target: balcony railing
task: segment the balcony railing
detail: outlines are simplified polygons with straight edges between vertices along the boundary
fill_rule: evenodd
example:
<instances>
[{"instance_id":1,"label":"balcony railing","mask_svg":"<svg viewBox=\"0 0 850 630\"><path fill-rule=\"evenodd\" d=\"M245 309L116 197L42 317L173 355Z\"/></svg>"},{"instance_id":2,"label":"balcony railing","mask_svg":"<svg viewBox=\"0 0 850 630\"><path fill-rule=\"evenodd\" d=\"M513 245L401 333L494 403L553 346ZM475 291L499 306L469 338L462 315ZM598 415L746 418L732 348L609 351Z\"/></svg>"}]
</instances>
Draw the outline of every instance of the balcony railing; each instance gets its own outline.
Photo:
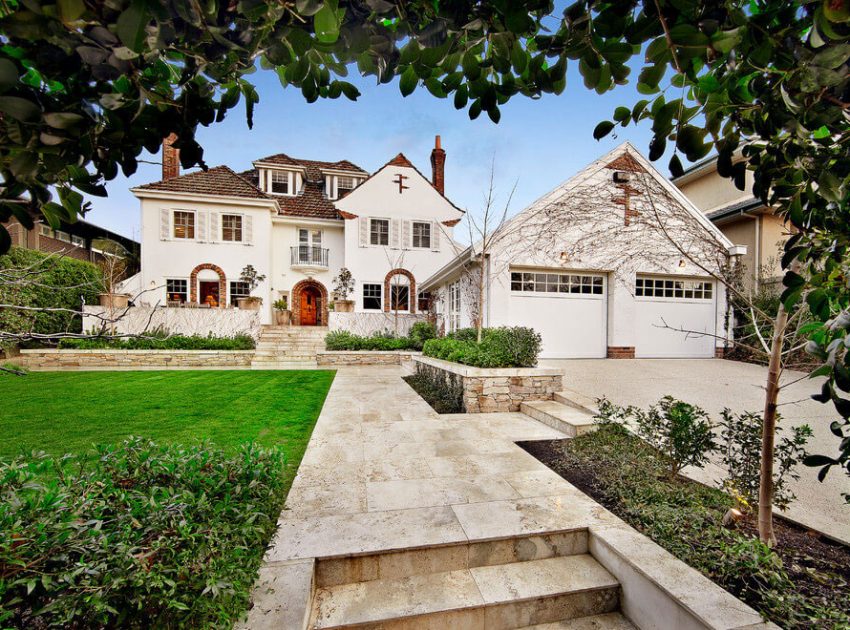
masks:
<instances>
[{"instance_id":1,"label":"balcony railing","mask_svg":"<svg viewBox=\"0 0 850 630\"><path fill-rule=\"evenodd\" d=\"M328 262L329 250L325 248L304 245L291 247L291 266L303 266L327 268Z\"/></svg>"}]
</instances>

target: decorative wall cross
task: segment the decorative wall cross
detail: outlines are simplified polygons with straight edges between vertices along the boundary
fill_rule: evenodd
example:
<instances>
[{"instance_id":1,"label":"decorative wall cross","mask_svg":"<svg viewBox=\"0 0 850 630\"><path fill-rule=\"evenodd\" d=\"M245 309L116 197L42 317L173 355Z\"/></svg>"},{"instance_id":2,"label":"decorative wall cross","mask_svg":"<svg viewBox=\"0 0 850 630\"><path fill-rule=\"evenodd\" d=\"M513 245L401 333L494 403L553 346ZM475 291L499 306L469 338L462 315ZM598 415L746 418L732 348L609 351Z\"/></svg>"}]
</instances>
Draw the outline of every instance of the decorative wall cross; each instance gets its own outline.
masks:
<instances>
[{"instance_id":1,"label":"decorative wall cross","mask_svg":"<svg viewBox=\"0 0 850 630\"><path fill-rule=\"evenodd\" d=\"M399 186L399 193L402 194L404 189L409 189L409 186L403 184L404 180L408 179L408 176L403 175L399 173L396 175L396 179L392 181Z\"/></svg>"},{"instance_id":2,"label":"decorative wall cross","mask_svg":"<svg viewBox=\"0 0 850 630\"><path fill-rule=\"evenodd\" d=\"M623 195L612 199L613 202L624 206L624 225L629 226L631 222L631 219L635 219L641 215L638 210L632 207L631 202L631 195L642 195L641 191L627 184L615 184L623 193Z\"/></svg>"}]
</instances>

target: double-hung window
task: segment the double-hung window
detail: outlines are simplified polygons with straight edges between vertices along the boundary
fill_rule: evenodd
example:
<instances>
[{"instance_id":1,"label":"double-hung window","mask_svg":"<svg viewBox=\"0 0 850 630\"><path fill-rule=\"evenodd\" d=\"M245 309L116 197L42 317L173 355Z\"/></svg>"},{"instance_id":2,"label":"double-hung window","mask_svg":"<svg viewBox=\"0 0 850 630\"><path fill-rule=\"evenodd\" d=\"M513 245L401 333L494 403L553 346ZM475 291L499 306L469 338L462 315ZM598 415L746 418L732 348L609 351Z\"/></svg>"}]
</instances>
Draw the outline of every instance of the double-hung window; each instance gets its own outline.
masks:
<instances>
[{"instance_id":1,"label":"double-hung window","mask_svg":"<svg viewBox=\"0 0 850 630\"><path fill-rule=\"evenodd\" d=\"M432 306L431 299L431 294L428 292L419 292L418 297L417 306L417 310L421 313L425 313L430 311Z\"/></svg>"},{"instance_id":2,"label":"double-hung window","mask_svg":"<svg viewBox=\"0 0 850 630\"><path fill-rule=\"evenodd\" d=\"M232 242L241 242L243 239L243 217L240 215L224 214L222 217L222 240Z\"/></svg>"},{"instance_id":3,"label":"double-hung window","mask_svg":"<svg viewBox=\"0 0 850 630\"><path fill-rule=\"evenodd\" d=\"M356 178L349 176L337 176L336 180L337 184L337 197L342 197L348 192L357 186L358 181Z\"/></svg>"},{"instance_id":4,"label":"double-hung window","mask_svg":"<svg viewBox=\"0 0 850 630\"><path fill-rule=\"evenodd\" d=\"M270 170L271 186L271 193L290 195L290 173L285 171Z\"/></svg>"},{"instance_id":5,"label":"double-hung window","mask_svg":"<svg viewBox=\"0 0 850 630\"><path fill-rule=\"evenodd\" d=\"M174 211L173 216L173 237L179 239L195 239L195 213L191 211Z\"/></svg>"},{"instance_id":6,"label":"double-hung window","mask_svg":"<svg viewBox=\"0 0 850 630\"><path fill-rule=\"evenodd\" d=\"M184 303L188 301L188 281L185 279L166 279L166 297L168 302L175 302Z\"/></svg>"},{"instance_id":7,"label":"double-hung window","mask_svg":"<svg viewBox=\"0 0 850 630\"><path fill-rule=\"evenodd\" d=\"M362 285L363 289L363 310L382 310L382 285L378 283L365 283Z\"/></svg>"},{"instance_id":8,"label":"double-hung window","mask_svg":"<svg viewBox=\"0 0 850 630\"><path fill-rule=\"evenodd\" d=\"M299 236L298 263L303 264L327 264L323 259L322 240L322 230L314 230L303 228L299 228L298 232Z\"/></svg>"},{"instance_id":9,"label":"double-hung window","mask_svg":"<svg viewBox=\"0 0 850 630\"><path fill-rule=\"evenodd\" d=\"M83 237L72 235L71 238L71 243L76 247L84 248L85 246L85 240Z\"/></svg>"},{"instance_id":10,"label":"double-hung window","mask_svg":"<svg viewBox=\"0 0 850 630\"><path fill-rule=\"evenodd\" d=\"M389 220L385 219L370 219L370 245L389 246Z\"/></svg>"},{"instance_id":11,"label":"double-hung window","mask_svg":"<svg viewBox=\"0 0 850 630\"><path fill-rule=\"evenodd\" d=\"M414 221L412 225L412 244L414 248L420 248L429 249L431 246L431 224L428 222L418 222Z\"/></svg>"}]
</instances>

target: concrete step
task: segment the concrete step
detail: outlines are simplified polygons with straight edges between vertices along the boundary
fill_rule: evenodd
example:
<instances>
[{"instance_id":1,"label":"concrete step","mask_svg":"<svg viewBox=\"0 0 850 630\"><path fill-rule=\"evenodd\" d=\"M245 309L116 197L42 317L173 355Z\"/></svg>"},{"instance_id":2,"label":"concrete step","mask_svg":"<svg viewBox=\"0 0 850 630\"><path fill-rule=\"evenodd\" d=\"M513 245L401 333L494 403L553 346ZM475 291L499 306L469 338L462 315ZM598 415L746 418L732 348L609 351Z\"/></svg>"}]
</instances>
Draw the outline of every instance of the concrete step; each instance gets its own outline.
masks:
<instances>
[{"instance_id":1,"label":"concrete step","mask_svg":"<svg viewBox=\"0 0 850 630\"><path fill-rule=\"evenodd\" d=\"M568 389L554 394L554 400L568 406L584 411L593 415L597 415L599 411L596 399L581 393Z\"/></svg>"},{"instance_id":2,"label":"concrete step","mask_svg":"<svg viewBox=\"0 0 850 630\"><path fill-rule=\"evenodd\" d=\"M584 617L580 618L530 626L526 626L526 630L636 630L636 627L621 614L616 612L602 614Z\"/></svg>"},{"instance_id":3,"label":"concrete step","mask_svg":"<svg viewBox=\"0 0 850 630\"><path fill-rule=\"evenodd\" d=\"M529 625L574 619L616 611L619 606L619 583L588 553L430 573L344 584L318 588L314 597L310 628L383 627L415 627L442 628L479 625L489 628L518 628Z\"/></svg>"},{"instance_id":4,"label":"concrete step","mask_svg":"<svg viewBox=\"0 0 850 630\"><path fill-rule=\"evenodd\" d=\"M279 361L275 362L252 363L250 367L253 370L272 370L295 369L317 369L319 365L314 361Z\"/></svg>"},{"instance_id":5,"label":"concrete step","mask_svg":"<svg viewBox=\"0 0 850 630\"><path fill-rule=\"evenodd\" d=\"M252 362L258 363L283 361L302 360L316 361L316 355L307 353L290 353L284 354L253 356Z\"/></svg>"},{"instance_id":6,"label":"concrete step","mask_svg":"<svg viewBox=\"0 0 850 630\"><path fill-rule=\"evenodd\" d=\"M594 425L592 415L588 413L553 400L551 401L528 401L521 404L520 411L533 418L572 437L585 433L593 429Z\"/></svg>"}]
</instances>

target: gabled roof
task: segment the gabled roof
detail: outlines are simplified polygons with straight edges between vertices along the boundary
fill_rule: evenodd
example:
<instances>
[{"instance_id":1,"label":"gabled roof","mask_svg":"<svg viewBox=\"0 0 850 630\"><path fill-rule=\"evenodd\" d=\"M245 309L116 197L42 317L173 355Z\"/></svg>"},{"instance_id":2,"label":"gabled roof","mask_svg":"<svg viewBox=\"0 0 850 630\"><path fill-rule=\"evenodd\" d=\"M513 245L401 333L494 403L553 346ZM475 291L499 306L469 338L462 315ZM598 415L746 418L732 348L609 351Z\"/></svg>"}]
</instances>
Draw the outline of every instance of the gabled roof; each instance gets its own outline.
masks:
<instances>
[{"instance_id":1,"label":"gabled roof","mask_svg":"<svg viewBox=\"0 0 850 630\"><path fill-rule=\"evenodd\" d=\"M363 180L349 192L349 196L363 186L382 171L389 167L399 167L410 168L431 185L431 186L444 200L456 210L462 214L466 214L466 212L458 207L447 197L435 187L432 180L424 175L415 165L406 158L403 153L399 153L393 158Z\"/></svg>"},{"instance_id":2,"label":"gabled roof","mask_svg":"<svg viewBox=\"0 0 850 630\"><path fill-rule=\"evenodd\" d=\"M254 161L254 164L274 164L284 166L300 168L304 170L306 174L306 179L313 181L319 181L323 179L322 171L330 170L339 171L349 171L354 174L363 175L368 175L368 172L355 164L347 160L342 160L334 162L330 162L293 158L283 153L279 153Z\"/></svg>"},{"instance_id":3,"label":"gabled roof","mask_svg":"<svg viewBox=\"0 0 850 630\"><path fill-rule=\"evenodd\" d=\"M270 196L262 192L255 185L236 173L226 166L216 166L205 171L201 170L189 173L172 178L139 186L135 189L205 195L259 199L270 199Z\"/></svg>"}]
</instances>

